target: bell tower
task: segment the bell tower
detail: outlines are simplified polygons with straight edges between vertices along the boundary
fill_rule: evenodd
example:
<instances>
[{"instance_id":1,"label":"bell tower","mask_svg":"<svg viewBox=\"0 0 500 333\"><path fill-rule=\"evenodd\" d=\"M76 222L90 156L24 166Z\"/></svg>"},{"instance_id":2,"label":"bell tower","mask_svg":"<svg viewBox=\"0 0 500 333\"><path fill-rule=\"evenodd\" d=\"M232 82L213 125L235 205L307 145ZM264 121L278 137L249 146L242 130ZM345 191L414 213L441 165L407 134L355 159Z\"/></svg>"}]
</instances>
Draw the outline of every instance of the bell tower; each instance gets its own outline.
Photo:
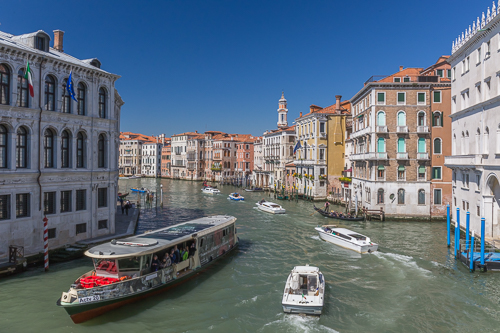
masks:
<instances>
[{"instance_id":1,"label":"bell tower","mask_svg":"<svg viewBox=\"0 0 500 333\"><path fill-rule=\"evenodd\" d=\"M288 109L287 108L287 101L284 97L284 92L282 92L282 95L280 100L279 100L278 117L278 123L277 121L278 128L281 128L288 127L287 118Z\"/></svg>"}]
</instances>

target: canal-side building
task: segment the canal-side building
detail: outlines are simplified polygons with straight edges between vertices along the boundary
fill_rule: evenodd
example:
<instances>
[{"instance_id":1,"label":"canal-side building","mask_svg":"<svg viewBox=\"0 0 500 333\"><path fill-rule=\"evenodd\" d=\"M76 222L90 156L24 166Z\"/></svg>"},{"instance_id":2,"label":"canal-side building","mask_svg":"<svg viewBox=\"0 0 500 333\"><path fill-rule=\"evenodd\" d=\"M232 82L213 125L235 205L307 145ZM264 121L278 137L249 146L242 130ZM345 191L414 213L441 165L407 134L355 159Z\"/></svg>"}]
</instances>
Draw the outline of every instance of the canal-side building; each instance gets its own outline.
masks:
<instances>
[{"instance_id":1,"label":"canal-side building","mask_svg":"<svg viewBox=\"0 0 500 333\"><path fill-rule=\"evenodd\" d=\"M171 144L170 139L169 139L165 141L165 145L162 147L161 156L161 177L164 178L171 178L171 170L170 172L171 164Z\"/></svg>"},{"instance_id":2,"label":"canal-side building","mask_svg":"<svg viewBox=\"0 0 500 333\"><path fill-rule=\"evenodd\" d=\"M198 134L190 137L187 142L187 171L186 178L190 180L199 180L204 179L205 165L204 153L205 151L205 134Z\"/></svg>"},{"instance_id":3,"label":"canal-side building","mask_svg":"<svg viewBox=\"0 0 500 333\"><path fill-rule=\"evenodd\" d=\"M294 162L297 172L297 179L298 191L319 200L326 199L328 192L340 192L340 178L344 169L345 138L346 126L346 120L350 113L350 105L349 101L341 102L341 95L336 95L336 104L323 108L316 105L310 105L310 112L296 119L296 135L297 139L300 144L296 152Z\"/></svg>"},{"instance_id":4,"label":"canal-side building","mask_svg":"<svg viewBox=\"0 0 500 333\"><path fill-rule=\"evenodd\" d=\"M366 207L370 209L383 209L387 217L410 218L441 218L445 216L446 203L443 199L443 193L449 193L450 174L443 166L443 147L449 144L449 122L443 121L450 112L449 105L445 100L450 98L450 67L446 62L447 57L443 56L430 68L401 68L395 74L381 77L371 77L364 86L351 100L354 120L351 137L353 141L353 152L350 156L352 163L352 190L353 202L357 202L359 207ZM440 183L433 186L433 180Z\"/></svg>"},{"instance_id":5,"label":"canal-side building","mask_svg":"<svg viewBox=\"0 0 500 333\"><path fill-rule=\"evenodd\" d=\"M0 260L6 257L9 245L23 246L25 255L40 253L43 249L43 218L48 218L48 236L49 248L54 248L86 239L114 233L117 190L120 111L123 102L114 85L119 76L101 69L101 63L97 58L81 60L65 53L63 49L63 31L54 30L54 46L50 47L51 36L40 30L33 33L14 35L0 32L0 243ZM74 100L69 94L66 87L70 72L75 92ZM25 75L28 62L32 80L32 89Z\"/></svg>"},{"instance_id":6,"label":"canal-side building","mask_svg":"<svg viewBox=\"0 0 500 333\"><path fill-rule=\"evenodd\" d=\"M254 169L254 141L257 139L250 135L238 135L238 142L236 145L237 148L236 153L237 154L236 163L235 176L240 179L251 179L252 170Z\"/></svg>"},{"instance_id":7,"label":"canal-side building","mask_svg":"<svg viewBox=\"0 0 500 333\"><path fill-rule=\"evenodd\" d=\"M165 140L165 135L163 134L154 138L152 142L151 141L143 143L142 148L142 169L141 174L145 177L152 177L156 178L161 176L161 154L162 150Z\"/></svg>"},{"instance_id":8,"label":"canal-side building","mask_svg":"<svg viewBox=\"0 0 500 333\"><path fill-rule=\"evenodd\" d=\"M172 158L171 169L172 178L179 179L188 179L187 170L187 141L194 137L199 135L197 132L184 132L186 133L176 134L171 136L171 154Z\"/></svg>"},{"instance_id":9,"label":"canal-side building","mask_svg":"<svg viewBox=\"0 0 500 333\"><path fill-rule=\"evenodd\" d=\"M452 146L451 156L446 156L446 165L453 170L453 196L452 205L453 219L456 220L456 208L460 208L462 225L466 219L466 212L470 212L470 228L480 235L480 219L484 216L486 237L496 239L500 237L500 184L500 164L498 160L500 153L500 78L499 74L500 62L500 12L494 4L491 13L489 7L486 16L478 17L452 44L452 54L448 60L452 68L451 96Z\"/></svg>"}]
</instances>

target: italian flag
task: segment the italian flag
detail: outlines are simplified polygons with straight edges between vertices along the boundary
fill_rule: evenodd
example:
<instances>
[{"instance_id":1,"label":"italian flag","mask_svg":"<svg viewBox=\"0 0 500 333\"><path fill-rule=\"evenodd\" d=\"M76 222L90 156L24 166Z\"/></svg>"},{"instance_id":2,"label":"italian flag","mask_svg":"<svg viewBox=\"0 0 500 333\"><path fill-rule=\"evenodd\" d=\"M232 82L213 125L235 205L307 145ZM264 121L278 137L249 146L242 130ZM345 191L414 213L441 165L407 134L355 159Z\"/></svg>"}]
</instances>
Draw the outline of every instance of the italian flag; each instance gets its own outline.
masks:
<instances>
[{"instance_id":1,"label":"italian flag","mask_svg":"<svg viewBox=\"0 0 500 333\"><path fill-rule=\"evenodd\" d=\"M28 82L29 87L30 95L33 99L34 95L34 93L32 76L32 72L28 60L25 75L24 77Z\"/></svg>"}]
</instances>

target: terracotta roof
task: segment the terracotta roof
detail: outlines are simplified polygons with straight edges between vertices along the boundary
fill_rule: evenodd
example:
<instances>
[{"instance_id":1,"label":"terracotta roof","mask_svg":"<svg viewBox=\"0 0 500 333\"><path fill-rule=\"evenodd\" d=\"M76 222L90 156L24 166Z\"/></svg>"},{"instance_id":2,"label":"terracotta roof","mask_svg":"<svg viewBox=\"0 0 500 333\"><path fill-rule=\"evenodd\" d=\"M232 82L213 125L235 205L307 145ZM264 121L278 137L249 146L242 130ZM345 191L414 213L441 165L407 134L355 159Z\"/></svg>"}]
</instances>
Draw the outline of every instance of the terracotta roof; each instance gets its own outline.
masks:
<instances>
[{"instance_id":1,"label":"terracotta roof","mask_svg":"<svg viewBox=\"0 0 500 333\"><path fill-rule=\"evenodd\" d=\"M406 68L393 74L376 81L377 82L394 82L394 77L403 77L408 75L409 76L416 76L420 75L420 74L423 69L424 68Z\"/></svg>"},{"instance_id":2,"label":"terracotta roof","mask_svg":"<svg viewBox=\"0 0 500 333\"><path fill-rule=\"evenodd\" d=\"M126 141L127 140L137 140L147 142L156 142L156 137L152 136L149 136L138 133L128 132L120 132L120 134L119 139L122 140Z\"/></svg>"},{"instance_id":3,"label":"terracotta roof","mask_svg":"<svg viewBox=\"0 0 500 333\"><path fill-rule=\"evenodd\" d=\"M313 113L330 114L334 114L336 111L336 104L334 104L324 108L317 107L320 109L314 109L313 112L310 112L297 119L310 115ZM349 100L340 103L341 110L343 111L347 110L350 114L351 110L351 104ZM294 128L295 126L296 125L292 126Z\"/></svg>"},{"instance_id":4,"label":"terracotta roof","mask_svg":"<svg viewBox=\"0 0 500 333\"><path fill-rule=\"evenodd\" d=\"M194 135L195 136L201 133L193 132L183 132L185 133L175 134L171 136L173 137L186 135L190 136Z\"/></svg>"}]
</instances>

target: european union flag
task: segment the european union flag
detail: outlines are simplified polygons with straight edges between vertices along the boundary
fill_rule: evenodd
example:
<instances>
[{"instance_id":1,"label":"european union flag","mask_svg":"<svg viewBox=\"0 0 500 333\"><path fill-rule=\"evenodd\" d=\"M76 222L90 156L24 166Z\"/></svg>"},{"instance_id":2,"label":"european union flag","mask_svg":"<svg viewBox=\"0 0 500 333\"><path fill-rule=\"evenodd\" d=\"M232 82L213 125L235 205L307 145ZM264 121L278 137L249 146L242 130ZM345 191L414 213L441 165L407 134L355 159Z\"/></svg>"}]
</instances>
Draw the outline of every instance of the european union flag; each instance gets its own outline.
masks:
<instances>
[{"instance_id":1,"label":"european union flag","mask_svg":"<svg viewBox=\"0 0 500 333\"><path fill-rule=\"evenodd\" d=\"M74 101L78 101L77 100L75 97L75 93L73 88L72 75L72 71L71 71L68 79L67 82L66 88L68 93L70 96Z\"/></svg>"}]
</instances>

